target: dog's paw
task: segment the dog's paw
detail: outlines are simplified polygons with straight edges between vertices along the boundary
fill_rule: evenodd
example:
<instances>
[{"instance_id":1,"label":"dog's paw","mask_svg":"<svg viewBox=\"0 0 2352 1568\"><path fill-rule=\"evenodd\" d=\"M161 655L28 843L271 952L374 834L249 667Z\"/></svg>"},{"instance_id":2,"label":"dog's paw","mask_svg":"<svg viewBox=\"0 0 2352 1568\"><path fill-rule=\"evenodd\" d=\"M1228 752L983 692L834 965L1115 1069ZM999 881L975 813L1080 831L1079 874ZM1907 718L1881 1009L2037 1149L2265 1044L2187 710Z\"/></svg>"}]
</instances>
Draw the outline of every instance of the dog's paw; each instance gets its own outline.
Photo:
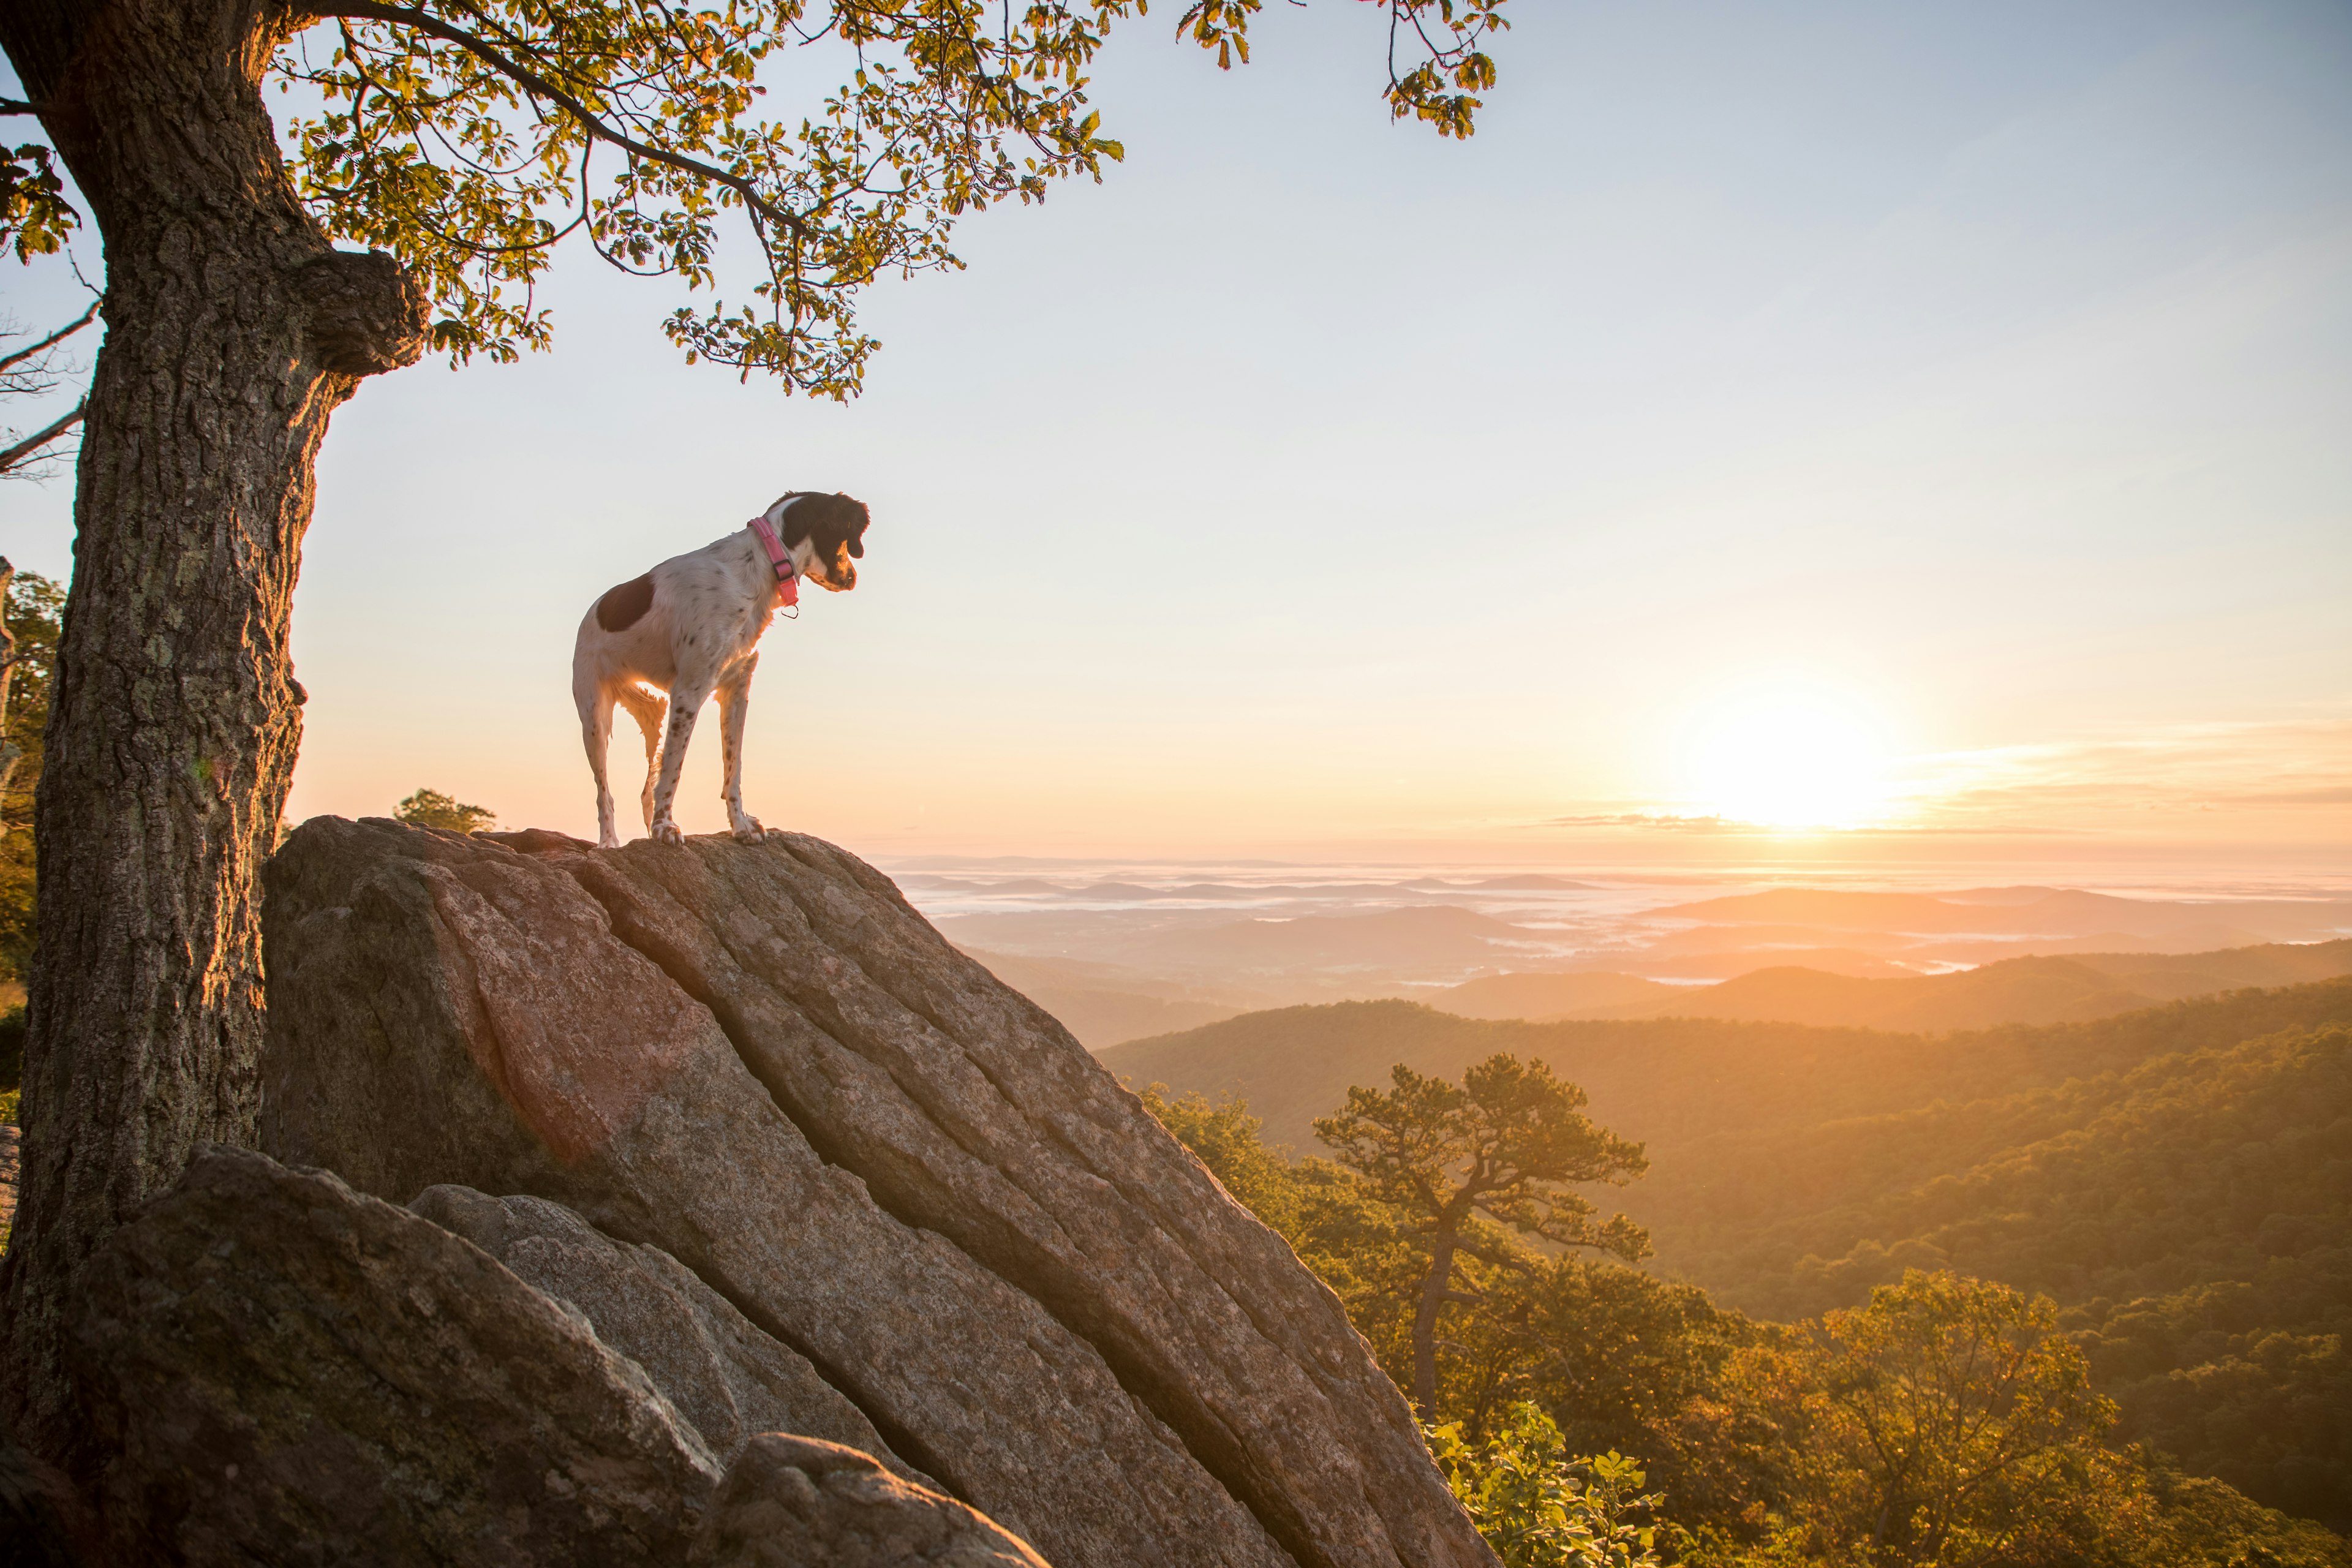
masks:
<instances>
[{"instance_id":1,"label":"dog's paw","mask_svg":"<svg viewBox=\"0 0 2352 1568\"><path fill-rule=\"evenodd\" d=\"M655 841L673 845L682 845L684 837L682 830L674 820L666 819L653 823L648 829L649 837Z\"/></svg>"}]
</instances>

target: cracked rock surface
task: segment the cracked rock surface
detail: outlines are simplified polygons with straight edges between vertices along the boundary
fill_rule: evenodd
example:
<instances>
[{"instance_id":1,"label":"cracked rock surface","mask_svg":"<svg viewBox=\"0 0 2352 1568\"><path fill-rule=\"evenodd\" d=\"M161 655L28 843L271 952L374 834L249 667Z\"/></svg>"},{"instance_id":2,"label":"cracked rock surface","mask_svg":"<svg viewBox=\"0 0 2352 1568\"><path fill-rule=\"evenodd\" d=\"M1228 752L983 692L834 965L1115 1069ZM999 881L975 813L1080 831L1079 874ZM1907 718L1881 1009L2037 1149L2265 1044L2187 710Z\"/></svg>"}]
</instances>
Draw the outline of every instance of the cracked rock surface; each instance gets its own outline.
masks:
<instances>
[{"instance_id":1,"label":"cracked rock surface","mask_svg":"<svg viewBox=\"0 0 2352 1568\"><path fill-rule=\"evenodd\" d=\"M605 1348L588 1326L467 1243L409 1212L359 1194L326 1172L291 1171L255 1152L210 1148L199 1153L180 1183L110 1238L84 1275L71 1357L82 1400L109 1456L98 1500L115 1561L216 1563L337 1564L653 1563L684 1554L720 1475L718 1464L634 1364Z\"/></svg>"},{"instance_id":2,"label":"cracked rock surface","mask_svg":"<svg viewBox=\"0 0 2352 1568\"><path fill-rule=\"evenodd\" d=\"M532 1287L583 1313L604 1344L636 1363L722 1464L731 1462L756 1434L796 1433L870 1455L907 1481L921 1484L929 1480L898 1459L856 1407L821 1379L807 1361L763 1332L685 1268L658 1248L615 1242L560 1205L530 1196L494 1198L464 1186L430 1186L406 1206L478 1246Z\"/></svg>"},{"instance_id":3,"label":"cracked rock surface","mask_svg":"<svg viewBox=\"0 0 2352 1568\"><path fill-rule=\"evenodd\" d=\"M599 1321L535 1287L460 1235L313 1170L292 1170L252 1152L205 1148L178 1184L108 1241L85 1277L73 1354L78 1383L109 1458L97 1480L104 1543L0 1531L5 1560L388 1567L431 1563L459 1568L560 1568L688 1563L711 1568L1043 1568L1030 1548L977 1512L842 1444L774 1433L751 1435L717 1457L633 1356L601 1336L606 1322L679 1373L682 1358L648 1339L642 1321L667 1272L551 1205L436 1187L425 1206L463 1219L530 1263L556 1237L573 1254L551 1276L599 1300ZM801 1407L786 1413L866 1431L850 1415ZM708 1305L682 1286L673 1299L697 1324ZM724 1377L698 1394L723 1395Z\"/></svg>"},{"instance_id":4,"label":"cracked rock surface","mask_svg":"<svg viewBox=\"0 0 2352 1568\"><path fill-rule=\"evenodd\" d=\"M1429 1462L1406 1408L1326 1289L1051 1018L944 942L878 872L822 841L790 836L749 847L722 837L604 851L545 832L464 838L383 822L312 819L269 862L265 920L270 985L262 1140L281 1159L326 1166L394 1203L442 1183L548 1199L574 1210L601 1233L665 1252L856 1407L890 1454L1020 1534L1061 1568L1163 1563L1464 1568L1494 1563Z\"/></svg>"}]
</instances>

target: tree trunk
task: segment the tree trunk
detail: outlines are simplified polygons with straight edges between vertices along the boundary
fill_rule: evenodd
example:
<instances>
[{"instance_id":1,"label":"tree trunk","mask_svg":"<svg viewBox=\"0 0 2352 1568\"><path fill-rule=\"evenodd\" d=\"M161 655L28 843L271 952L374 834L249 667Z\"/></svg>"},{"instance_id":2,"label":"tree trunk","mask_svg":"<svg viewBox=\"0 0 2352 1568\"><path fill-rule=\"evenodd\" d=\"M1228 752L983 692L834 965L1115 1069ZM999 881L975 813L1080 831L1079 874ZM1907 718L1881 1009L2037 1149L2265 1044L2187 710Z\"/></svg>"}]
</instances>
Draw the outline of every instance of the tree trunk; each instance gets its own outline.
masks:
<instances>
[{"instance_id":1,"label":"tree trunk","mask_svg":"<svg viewBox=\"0 0 2352 1568\"><path fill-rule=\"evenodd\" d=\"M298 747L301 696L288 658L289 608L313 499L313 459L331 412L368 373L414 362L424 347L424 300L388 257L335 254L297 202L280 163L258 80L287 19L250 0L7 0L0 37L105 240L107 339L96 364L77 478L75 552L35 815L40 897L29 989L21 1201L0 1287L8 1341L0 1401L20 1440L50 1458L73 1460L73 1404L59 1360L76 1274L92 1249L136 1206L176 1177L197 1141L252 1143L263 992L256 871L272 842Z\"/></svg>"},{"instance_id":2,"label":"tree trunk","mask_svg":"<svg viewBox=\"0 0 2352 1568\"><path fill-rule=\"evenodd\" d=\"M1440 1212L1430 1271L1424 1278L1412 1329L1412 1400L1423 1422L1434 1420L1435 1336L1439 1314L1451 1288L1452 1260L1456 1246L1456 1223L1447 1214Z\"/></svg>"}]
</instances>

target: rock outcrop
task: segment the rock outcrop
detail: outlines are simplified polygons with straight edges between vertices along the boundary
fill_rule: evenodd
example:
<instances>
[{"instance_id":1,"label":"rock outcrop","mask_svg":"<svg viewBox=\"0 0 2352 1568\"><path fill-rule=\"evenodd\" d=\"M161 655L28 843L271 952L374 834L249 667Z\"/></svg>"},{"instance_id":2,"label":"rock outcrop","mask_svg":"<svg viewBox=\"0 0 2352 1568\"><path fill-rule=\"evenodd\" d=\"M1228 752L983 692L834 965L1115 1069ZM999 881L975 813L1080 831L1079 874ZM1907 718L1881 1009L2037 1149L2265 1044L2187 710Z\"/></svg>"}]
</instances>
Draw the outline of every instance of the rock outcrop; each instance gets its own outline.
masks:
<instances>
[{"instance_id":1,"label":"rock outcrop","mask_svg":"<svg viewBox=\"0 0 2352 1568\"><path fill-rule=\"evenodd\" d=\"M754 1435L789 1432L873 1456L909 1483L929 1481L898 1459L855 1405L823 1381L807 1361L763 1332L667 1253L607 1238L563 1206L531 1196L493 1198L467 1187L431 1186L408 1205L411 1210L477 1245L532 1287L584 1314L604 1344L635 1362L721 1463L731 1462Z\"/></svg>"},{"instance_id":2,"label":"rock outcrop","mask_svg":"<svg viewBox=\"0 0 2352 1568\"><path fill-rule=\"evenodd\" d=\"M603 1346L590 1328L468 1244L407 1211L357 1194L327 1173L289 1171L258 1154L214 1149L199 1154L180 1184L109 1240L85 1273L70 1361L107 1463L99 1506L122 1562L318 1564L656 1563L684 1555L721 1472L636 1367Z\"/></svg>"},{"instance_id":3,"label":"rock outcrop","mask_svg":"<svg viewBox=\"0 0 2352 1568\"><path fill-rule=\"evenodd\" d=\"M751 1435L724 1468L633 1357L616 1352L571 1303L544 1294L457 1234L316 1171L295 1171L247 1151L203 1150L181 1182L107 1242L86 1276L71 1356L107 1461L101 1481L106 1549L70 1549L71 1494L50 1500L46 1541L57 1560L248 1564L567 1568L579 1563L861 1568L924 1563L975 1568L1042 1568L1027 1546L971 1510L843 1445L782 1434ZM554 1271L648 1344L644 1311L667 1279L660 1262L614 1246L552 1205L440 1188L428 1206L463 1216L532 1262L564 1253ZM0 1521L39 1527L19 1479L0 1456ZM761 1348L751 1341L730 1363L766 1398ZM791 1414L863 1426L821 1399ZM709 1304L686 1288L672 1298L698 1325ZM700 1370L676 1342L660 1346L673 1369ZM724 1378L696 1392L724 1399Z\"/></svg>"},{"instance_id":4,"label":"rock outcrop","mask_svg":"<svg viewBox=\"0 0 2352 1568\"><path fill-rule=\"evenodd\" d=\"M794 836L750 848L721 838L603 852L551 834L460 837L324 818L300 828L268 868L269 1043L264 1066L264 1147L398 1202L441 1183L554 1200L606 1235L666 1252L856 1405L895 1455L1026 1538L1060 1568L1297 1563L1315 1568L1481 1568L1494 1562L1430 1464L1405 1407L1327 1291L1049 1017L945 943L879 874L830 846Z\"/></svg>"}]
</instances>

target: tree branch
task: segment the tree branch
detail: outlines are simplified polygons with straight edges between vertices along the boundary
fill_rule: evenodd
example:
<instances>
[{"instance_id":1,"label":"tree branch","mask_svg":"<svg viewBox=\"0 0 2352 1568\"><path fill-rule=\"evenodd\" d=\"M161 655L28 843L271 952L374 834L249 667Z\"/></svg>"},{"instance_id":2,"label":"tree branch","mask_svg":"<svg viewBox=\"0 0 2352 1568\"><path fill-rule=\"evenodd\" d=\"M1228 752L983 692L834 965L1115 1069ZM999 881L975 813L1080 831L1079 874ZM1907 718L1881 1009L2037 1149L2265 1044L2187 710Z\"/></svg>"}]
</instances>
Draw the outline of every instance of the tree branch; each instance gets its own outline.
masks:
<instances>
[{"instance_id":1,"label":"tree branch","mask_svg":"<svg viewBox=\"0 0 2352 1568\"><path fill-rule=\"evenodd\" d=\"M93 301L81 317L35 344L0 358L0 373L4 373L15 365L37 355L87 326L96 316L100 307L100 301Z\"/></svg>"},{"instance_id":2,"label":"tree branch","mask_svg":"<svg viewBox=\"0 0 2352 1568\"><path fill-rule=\"evenodd\" d=\"M0 115L27 115L39 113L37 106L28 101L0 98Z\"/></svg>"},{"instance_id":3,"label":"tree branch","mask_svg":"<svg viewBox=\"0 0 2352 1568\"><path fill-rule=\"evenodd\" d=\"M697 159L658 148L629 136L593 113L579 99L551 79L512 59L485 41L420 10L364 0L328 0L304 8L310 16L367 19L415 29L461 47L527 89L553 102L572 117L590 135L636 155L733 189L752 212L811 241L816 237L801 218L761 195L751 180Z\"/></svg>"},{"instance_id":4,"label":"tree branch","mask_svg":"<svg viewBox=\"0 0 2352 1568\"><path fill-rule=\"evenodd\" d=\"M87 402L86 398L68 413L46 429L18 444L0 452L0 473L11 472L24 460L37 454L40 448L65 433L83 418Z\"/></svg>"}]
</instances>

